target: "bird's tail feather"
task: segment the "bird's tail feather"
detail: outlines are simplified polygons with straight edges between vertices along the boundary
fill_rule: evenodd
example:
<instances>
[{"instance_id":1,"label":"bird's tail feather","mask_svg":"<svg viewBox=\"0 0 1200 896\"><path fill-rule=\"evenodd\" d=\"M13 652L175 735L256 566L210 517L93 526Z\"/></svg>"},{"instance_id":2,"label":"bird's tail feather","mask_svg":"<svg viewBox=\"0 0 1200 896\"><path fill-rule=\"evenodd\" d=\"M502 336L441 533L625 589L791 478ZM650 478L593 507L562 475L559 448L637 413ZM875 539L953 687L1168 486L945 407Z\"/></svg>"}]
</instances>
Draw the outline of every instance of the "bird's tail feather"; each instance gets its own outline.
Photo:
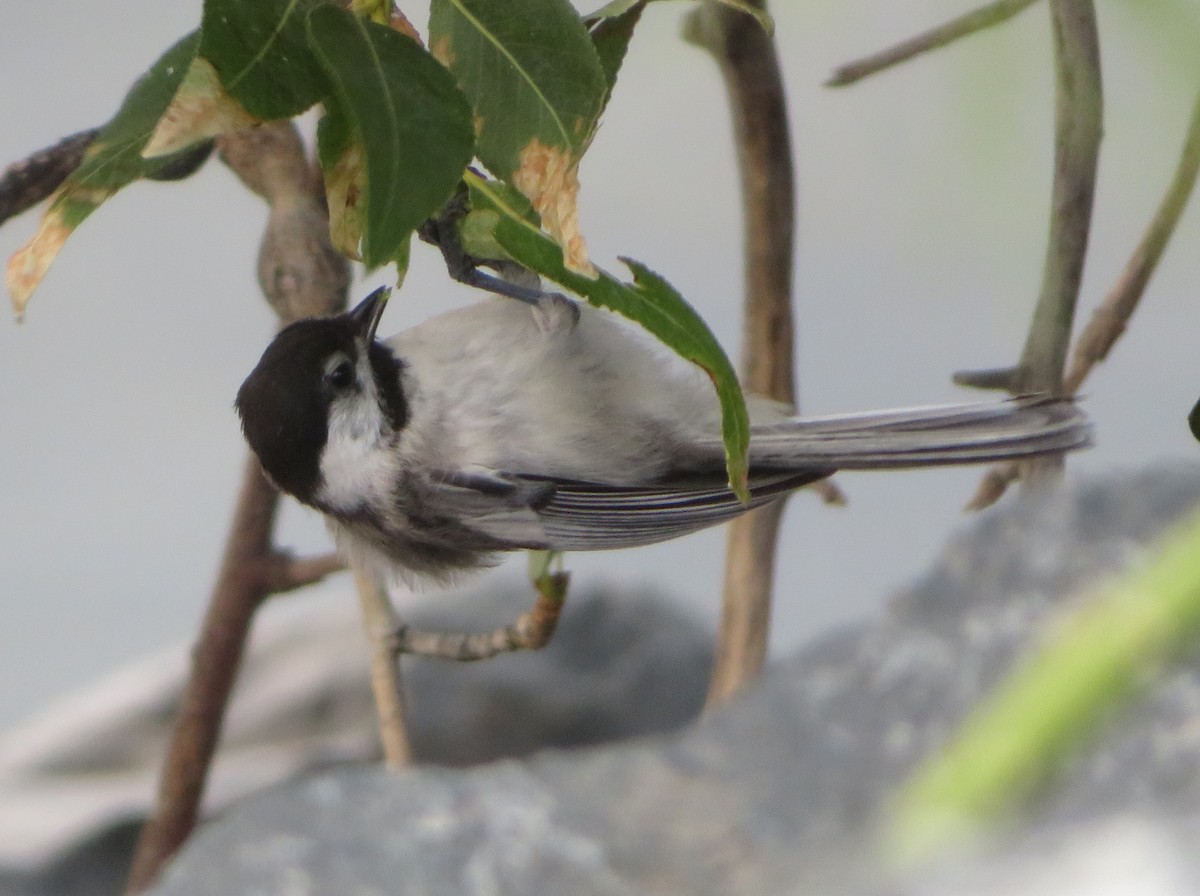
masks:
<instances>
[{"instance_id":1,"label":"bird's tail feather","mask_svg":"<svg viewBox=\"0 0 1200 896\"><path fill-rule=\"evenodd\" d=\"M1007 401L924 407L821 418L798 418L751 427L750 460L752 468L792 469L798 466L816 466L840 469L884 469L1016 459L1074 450L1091 445L1091 425L1073 400L1028 395Z\"/></svg>"}]
</instances>

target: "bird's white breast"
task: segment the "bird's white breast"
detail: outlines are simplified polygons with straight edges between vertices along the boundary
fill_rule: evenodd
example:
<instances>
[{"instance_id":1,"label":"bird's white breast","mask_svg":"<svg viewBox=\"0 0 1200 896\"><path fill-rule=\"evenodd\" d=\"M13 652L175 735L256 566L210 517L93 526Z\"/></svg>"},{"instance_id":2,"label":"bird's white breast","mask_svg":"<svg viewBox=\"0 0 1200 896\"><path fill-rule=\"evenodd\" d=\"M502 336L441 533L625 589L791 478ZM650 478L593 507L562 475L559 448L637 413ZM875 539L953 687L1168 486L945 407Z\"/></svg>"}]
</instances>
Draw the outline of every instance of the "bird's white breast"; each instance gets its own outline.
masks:
<instances>
[{"instance_id":1,"label":"bird's white breast","mask_svg":"<svg viewBox=\"0 0 1200 896\"><path fill-rule=\"evenodd\" d=\"M333 402L330 408L326 443L322 451L319 464L321 482L316 496L320 503L331 510L349 514L368 506L382 506L386 504L394 476L396 460L383 417L373 394L368 391Z\"/></svg>"}]
</instances>

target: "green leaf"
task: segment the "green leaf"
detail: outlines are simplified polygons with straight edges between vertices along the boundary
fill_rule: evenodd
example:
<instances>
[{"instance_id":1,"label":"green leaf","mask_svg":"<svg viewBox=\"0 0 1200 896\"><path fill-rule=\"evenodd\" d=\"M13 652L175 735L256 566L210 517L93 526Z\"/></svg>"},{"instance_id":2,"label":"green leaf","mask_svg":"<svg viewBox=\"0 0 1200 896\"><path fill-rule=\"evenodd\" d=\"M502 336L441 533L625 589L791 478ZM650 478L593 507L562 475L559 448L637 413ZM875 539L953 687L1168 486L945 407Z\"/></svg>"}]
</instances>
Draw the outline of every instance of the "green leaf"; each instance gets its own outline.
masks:
<instances>
[{"instance_id":1,"label":"green leaf","mask_svg":"<svg viewBox=\"0 0 1200 896\"><path fill-rule=\"evenodd\" d=\"M257 125L261 121L248 113L243 106L224 89L215 70L209 62L197 55L192 60L188 70L170 105L160 118L154 132L143 148L142 156L151 158L170 154L221 134Z\"/></svg>"},{"instance_id":2,"label":"green leaf","mask_svg":"<svg viewBox=\"0 0 1200 896\"><path fill-rule=\"evenodd\" d=\"M613 0L583 18L604 69L610 95L633 33L649 0ZM716 1L753 17L769 36L774 32L774 21L766 11L748 0L716 0Z\"/></svg>"},{"instance_id":3,"label":"green leaf","mask_svg":"<svg viewBox=\"0 0 1200 896\"><path fill-rule=\"evenodd\" d=\"M328 97L325 102L325 110L318 122L317 133L317 158L322 169L328 169L337 163L351 146L355 138L355 132L350 120L334 97Z\"/></svg>"},{"instance_id":4,"label":"green leaf","mask_svg":"<svg viewBox=\"0 0 1200 896\"><path fill-rule=\"evenodd\" d=\"M540 227L540 219L527 198L513 187L501 181L487 181L488 190L493 199L482 196L474 187L468 187L471 198L470 209L458 225L458 236L466 253L477 259L511 260L507 253L495 239L495 228L501 216L498 207L507 207L509 213L517 215L536 229Z\"/></svg>"},{"instance_id":5,"label":"green leaf","mask_svg":"<svg viewBox=\"0 0 1200 896\"><path fill-rule=\"evenodd\" d=\"M196 54L199 35L194 31L176 43L133 85L116 114L104 127L85 155L83 162L67 181L67 185L115 190L159 170L178 158L178 153L148 160L142 157L142 150L179 88Z\"/></svg>"},{"instance_id":6,"label":"green leaf","mask_svg":"<svg viewBox=\"0 0 1200 896\"><path fill-rule=\"evenodd\" d=\"M309 45L306 28L307 14L326 3L318 0L204 0L200 54L215 67L226 90L253 115L264 120L287 118L301 113L322 99L330 90L322 70Z\"/></svg>"},{"instance_id":7,"label":"green leaf","mask_svg":"<svg viewBox=\"0 0 1200 896\"><path fill-rule=\"evenodd\" d=\"M606 19L615 18L622 16L636 7L644 6L647 0L612 0L591 13L583 16L583 21L590 29L597 23Z\"/></svg>"},{"instance_id":8,"label":"green leaf","mask_svg":"<svg viewBox=\"0 0 1200 896\"><path fill-rule=\"evenodd\" d=\"M68 237L104 201L129 183L157 172L177 162L188 150L152 159L142 158L142 151L164 111L168 108L196 54L200 36L195 32L179 40L133 85L116 114L104 127L88 149L81 164L56 191L34 237L11 257L7 270L7 282L16 314L22 315L30 298Z\"/></svg>"},{"instance_id":9,"label":"green leaf","mask_svg":"<svg viewBox=\"0 0 1200 896\"><path fill-rule=\"evenodd\" d=\"M331 242L337 250L348 257L361 260L360 246L365 220L365 199L364 152L362 143L335 97L331 96L325 99L325 113L319 121L317 131L317 147L318 161L324 177L326 200L329 214Z\"/></svg>"},{"instance_id":10,"label":"green leaf","mask_svg":"<svg viewBox=\"0 0 1200 896\"><path fill-rule=\"evenodd\" d=\"M584 20L604 72L607 86L606 101L610 97L634 31L649 0L616 0Z\"/></svg>"},{"instance_id":11,"label":"green leaf","mask_svg":"<svg viewBox=\"0 0 1200 896\"><path fill-rule=\"evenodd\" d=\"M337 105L361 143L364 160L365 219L362 252L364 262L371 268L397 258L413 229L442 206L456 188L473 151L470 108L448 72L411 38L332 6L315 8L309 20L310 41L334 88ZM321 152L323 160L331 154L328 144Z\"/></svg>"},{"instance_id":12,"label":"green leaf","mask_svg":"<svg viewBox=\"0 0 1200 896\"><path fill-rule=\"evenodd\" d=\"M594 274L578 224L578 163L595 133L608 91L603 67L581 20L568 0L432 0L429 31L432 53L452 71L473 106L479 158L495 174L516 187L532 201L547 232L563 247L568 268L589 276Z\"/></svg>"},{"instance_id":13,"label":"green leaf","mask_svg":"<svg viewBox=\"0 0 1200 896\"><path fill-rule=\"evenodd\" d=\"M579 17L567 0L432 0L430 18L430 50L454 75L473 106L476 118L479 159L500 178L511 181L522 163L522 152L534 139L578 157L594 135L607 86L598 56Z\"/></svg>"},{"instance_id":14,"label":"green leaf","mask_svg":"<svg viewBox=\"0 0 1200 896\"><path fill-rule=\"evenodd\" d=\"M561 249L545 234L508 203L494 185L470 173L467 178L473 209L499 213L493 237L510 258L584 297L591 304L612 310L636 322L683 358L700 366L712 378L722 411L722 431L730 486L743 501L748 500L747 490L749 431L749 420L745 402L734 368L715 337L693 307L664 279L637 261L621 259L633 272L634 282L628 285L602 270L594 280L566 268Z\"/></svg>"}]
</instances>

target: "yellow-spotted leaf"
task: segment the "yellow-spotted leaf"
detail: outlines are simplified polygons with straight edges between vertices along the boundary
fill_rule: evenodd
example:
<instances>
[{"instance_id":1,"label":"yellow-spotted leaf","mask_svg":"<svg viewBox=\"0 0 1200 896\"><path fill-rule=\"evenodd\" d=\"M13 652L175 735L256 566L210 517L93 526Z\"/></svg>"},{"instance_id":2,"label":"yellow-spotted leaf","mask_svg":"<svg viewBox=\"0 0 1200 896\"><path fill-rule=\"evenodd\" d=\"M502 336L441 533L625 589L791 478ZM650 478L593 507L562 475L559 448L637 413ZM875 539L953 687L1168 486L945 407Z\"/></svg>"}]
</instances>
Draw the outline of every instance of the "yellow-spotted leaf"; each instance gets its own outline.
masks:
<instances>
[{"instance_id":1,"label":"yellow-spotted leaf","mask_svg":"<svg viewBox=\"0 0 1200 896\"><path fill-rule=\"evenodd\" d=\"M364 228L365 192L364 154L361 140L357 136L345 114L334 99L328 98L325 104L325 113L319 121L317 133L318 158L324 177L326 197L329 212L331 241L336 249L351 258L361 260L360 244Z\"/></svg>"},{"instance_id":2,"label":"yellow-spotted leaf","mask_svg":"<svg viewBox=\"0 0 1200 896\"><path fill-rule=\"evenodd\" d=\"M260 123L260 119L252 115L235 99L226 92L213 65L202 57L195 57L192 61L177 93L162 116L142 152L144 157L152 158L171 154L205 139Z\"/></svg>"},{"instance_id":3,"label":"yellow-spotted leaf","mask_svg":"<svg viewBox=\"0 0 1200 896\"><path fill-rule=\"evenodd\" d=\"M595 277L578 224L578 164L595 133L609 88L604 70L584 24L568 0L432 0L430 20L430 50L454 75L473 108L478 157L494 174L522 190L538 212L545 228L563 248L568 269Z\"/></svg>"},{"instance_id":4,"label":"yellow-spotted leaf","mask_svg":"<svg viewBox=\"0 0 1200 896\"><path fill-rule=\"evenodd\" d=\"M178 41L132 87L118 111L89 147L81 164L53 195L35 236L11 257L7 266L7 283L13 305L18 316L23 314L30 298L67 238L102 202L132 181L154 174L179 160L181 152L149 160L142 156L143 149L175 95L196 54L198 34L194 33Z\"/></svg>"},{"instance_id":5,"label":"yellow-spotted leaf","mask_svg":"<svg viewBox=\"0 0 1200 896\"><path fill-rule=\"evenodd\" d=\"M362 215L361 222L349 221L350 233L361 230L361 258L370 268L406 258L408 238L421 222L439 210L456 188L473 151L470 108L448 72L415 41L396 31L333 6L315 8L309 19L309 39L333 88L333 121L327 111L320 156L327 178L333 171L336 188L344 190L342 218L349 210ZM344 171L337 172L337 162L357 144L363 156L361 166L347 161Z\"/></svg>"}]
</instances>

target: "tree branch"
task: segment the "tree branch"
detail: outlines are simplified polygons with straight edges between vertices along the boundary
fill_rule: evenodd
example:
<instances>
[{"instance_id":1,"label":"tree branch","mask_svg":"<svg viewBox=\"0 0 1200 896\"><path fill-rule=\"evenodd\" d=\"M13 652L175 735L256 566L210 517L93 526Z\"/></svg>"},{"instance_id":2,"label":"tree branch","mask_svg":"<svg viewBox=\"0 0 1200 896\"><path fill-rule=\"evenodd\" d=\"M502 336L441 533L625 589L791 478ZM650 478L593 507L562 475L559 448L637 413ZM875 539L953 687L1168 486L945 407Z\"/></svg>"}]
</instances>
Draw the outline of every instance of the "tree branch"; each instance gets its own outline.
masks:
<instances>
[{"instance_id":1,"label":"tree branch","mask_svg":"<svg viewBox=\"0 0 1200 896\"><path fill-rule=\"evenodd\" d=\"M1092 0L1050 0L1056 71L1055 114L1055 162L1048 241L1041 288L1019 364L1001 385L1014 393L1063 394L1063 374L1087 248L1102 130L1103 102L1097 26ZM1062 470L1062 457L1049 457L1023 462L1017 466L1023 483L1036 488L1045 478L1056 479ZM1002 485L1015 479L1010 461L985 473L985 480L971 503L977 507L990 496L993 502L1004 492ZM968 371L956 375L956 381L972 384L981 374Z\"/></svg>"},{"instance_id":2,"label":"tree branch","mask_svg":"<svg viewBox=\"0 0 1200 896\"><path fill-rule=\"evenodd\" d=\"M1098 36L1092 0L1051 0L1050 7L1054 38L1056 70L1056 122L1055 167L1049 235L1041 290L1019 364L1021 370L1020 391L1059 394L1087 247L1102 131L1102 94Z\"/></svg>"},{"instance_id":3,"label":"tree branch","mask_svg":"<svg viewBox=\"0 0 1200 896\"><path fill-rule=\"evenodd\" d=\"M742 350L743 386L749 391L795 405L791 301L794 224L794 182L786 106L782 78L773 41L753 18L710 0L689 14L684 36L711 52L720 67L728 92L741 175L744 227L745 312ZM756 677L765 659L769 630L775 548L782 501L734 520L729 527L722 615L715 665L708 698L710 704L724 700ZM753 5L766 8L761 0Z\"/></svg>"},{"instance_id":4,"label":"tree branch","mask_svg":"<svg viewBox=\"0 0 1200 896\"><path fill-rule=\"evenodd\" d=\"M268 593L260 576L245 571L255 569L261 558L271 552L271 534L279 494L266 480L255 457L245 463L241 488L221 567L193 654L191 673L182 695L152 815L144 827L136 845L127 887L129 893L138 893L152 885L163 864L178 849L194 828L209 768L219 735L220 727L245 646L254 613Z\"/></svg>"},{"instance_id":5,"label":"tree branch","mask_svg":"<svg viewBox=\"0 0 1200 896\"><path fill-rule=\"evenodd\" d=\"M11 164L0 175L0 224L26 211L51 195L80 164L86 151L100 130L94 127L65 137L53 145L37 151L25 159Z\"/></svg>"},{"instance_id":6,"label":"tree branch","mask_svg":"<svg viewBox=\"0 0 1200 896\"><path fill-rule=\"evenodd\" d=\"M413 759L405 722L401 670L398 657L392 649L391 636L400 626L387 593L366 575L356 571L354 577L363 618L363 624L370 651L372 689L378 716L384 758L387 768L396 770L407 766Z\"/></svg>"},{"instance_id":7,"label":"tree branch","mask_svg":"<svg viewBox=\"0 0 1200 896\"><path fill-rule=\"evenodd\" d=\"M336 552L312 557L295 558L285 551L276 550L263 562L260 574L264 587L272 594L284 593L302 588L320 582L330 575L347 569L344 561Z\"/></svg>"},{"instance_id":8,"label":"tree branch","mask_svg":"<svg viewBox=\"0 0 1200 896\"><path fill-rule=\"evenodd\" d=\"M846 86L924 53L939 48L959 39L1004 22L1033 4L1037 0L997 0L992 3L967 13L882 51L840 66L824 84L829 87Z\"/></svg>"},{"instance_id":9,"label":"tree branch","mask_svg":"<svg viewBox=\"0 0 1200 896\"><path fill-rule=\"evenodd\" d=\"M1170 184L1147 229L1116 283L1093 313L1087 325L1077 339L1070 368L1063 382L1064 393L1076 393L1094 366L1105 358L1123 332L1138 304L1191 196L1200 168L1200 94L1197 94L1179 163Z\"/></svg>"},{"instance_id":10,"label":"tree branch","mask_svg":"<svg viewBox=\"0 0 1200 896\"><path fill-rule=\"evenodd\" d=\"M155 881L164 863L175 853L194 828L225 711L245 647L254 613L275 586L298 587L335 569L329 558L285 562L283 569L271 538L279 494L263 475L256 458L248 458L226 548L193 655L193 661L168 748L154 812L142 830L135 851L126 891L139 894ZM306 157L300 137L291 122L280 122L220 138L224 160L253 189L269 201L271 212L259 257L260 281L282 324L303 315L333 313L345 307L349 272L345 261L330 247L321 184Z\"/></svg>"},{"instance_id":11,"label":"tree branch","mask_svg":"<svg viewBox=\"0 0 1200 896\"><path fill-rule=\"evenodd\" d=\"M63 138L54 145L40 150L23 160L10 164L0 175L0 225L50 197L80 165L88 148L103 129L93 128ZM167 181L184 179L194 173L207 159L213 148L213 141L204 141L183 152L148 177L154 180Z\"/></svg>"}]
</instances>

